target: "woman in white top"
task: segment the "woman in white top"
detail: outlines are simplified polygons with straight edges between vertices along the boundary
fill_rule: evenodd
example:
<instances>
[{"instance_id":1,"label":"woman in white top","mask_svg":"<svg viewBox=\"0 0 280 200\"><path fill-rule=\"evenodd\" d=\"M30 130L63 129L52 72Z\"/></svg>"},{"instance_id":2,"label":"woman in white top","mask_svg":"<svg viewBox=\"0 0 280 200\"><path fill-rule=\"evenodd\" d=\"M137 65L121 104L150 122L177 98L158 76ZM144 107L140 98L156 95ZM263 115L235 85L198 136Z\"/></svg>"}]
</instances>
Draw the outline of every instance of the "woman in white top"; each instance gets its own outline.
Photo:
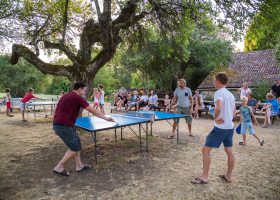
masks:
<instances>
[{"instance_id":1,"label":"woman in white top","mask_svg":"<svg viewBox=\"0 0 280 200\"><path fill-rule=\"evenodd\" d=\"M240 99L243 97L248 97L249 94L253 92L248 88L248 84L249 83L245 82L243 83L243 87L239 88L238 91L240 94Z\"/></svg>"},{"instance_id":2,"label":"woman in white top","mask_svg":"<svg viewBox=\"0 0 280 200\"><path fill-rule=\"evenodd\" d=\"M158 98L157 93L156 95L152 89L150 92L149 102L148 105L145 109L145 110L149 110L154 109L156 108L158 103L157 100L158 102Z\"/></svg>"}]
</instances>

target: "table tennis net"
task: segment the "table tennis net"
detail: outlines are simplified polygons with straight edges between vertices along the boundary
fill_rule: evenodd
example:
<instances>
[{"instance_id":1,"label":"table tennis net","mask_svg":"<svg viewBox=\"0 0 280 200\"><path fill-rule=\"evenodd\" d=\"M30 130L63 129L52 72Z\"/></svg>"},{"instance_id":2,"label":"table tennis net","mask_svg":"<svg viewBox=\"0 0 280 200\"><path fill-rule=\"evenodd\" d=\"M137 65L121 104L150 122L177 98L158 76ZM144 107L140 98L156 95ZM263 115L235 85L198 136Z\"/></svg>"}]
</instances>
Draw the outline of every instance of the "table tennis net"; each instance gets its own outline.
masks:
<instances>
[{"instance_id":1,"label":"table tennis net","mask_svg":"<svg viewBox=\"0 0 280 200\"><path fill-rule=\"evenodd\" d=\"M120 115L130 117L141 118L148 119L152 121L156 120L155 119L155 115L151 113L134 112L132 111L120 111L112 109L111 112L111 114Z\"/></svg>"}]
</instances>

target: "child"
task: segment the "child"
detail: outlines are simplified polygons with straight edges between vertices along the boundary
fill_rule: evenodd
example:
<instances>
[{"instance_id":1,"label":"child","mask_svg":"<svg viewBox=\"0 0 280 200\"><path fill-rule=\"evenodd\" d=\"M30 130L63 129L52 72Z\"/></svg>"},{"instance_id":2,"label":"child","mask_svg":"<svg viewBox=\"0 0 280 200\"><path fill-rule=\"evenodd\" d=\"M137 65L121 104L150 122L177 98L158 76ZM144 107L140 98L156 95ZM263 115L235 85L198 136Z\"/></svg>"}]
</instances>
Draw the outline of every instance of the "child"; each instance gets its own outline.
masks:
<instances>
[{"instance_id":1,"label":"child","mask_svg":"<svg viewBox=\"0 0 280 200\"><path fill-rule=\"evenodd\" d=\"M99 109L99 101L101 93L99 92L97 88L94 88L93 91L93 96L92 94L91 99L93 99L93 108L98 109Z\"/></svg>"},{"instance_id":2,"label":"child","mask_svg":"<svg viewBox=\"0 0 280 200\"><path fill-rule=\"evenodd\" d=\"M20 107L21 112L22 110L22 121L26 121L25 118L24 114L25 112L26 104L29 100L33 98L38 98L33 95L34 91L33 89L29 89L29 90L21 100Z\"/></svg>"},{"instance_id":3,"label":"child","mask_svg":"<svg viewBox=\"0 0 280 200\"><path fill-rule=\"evenodd\" d=\"M98 87L98 89L100 93L99 100L100 110L103 115L105 114L104 107L105 103L104 98L105 94L104 90L104 86L101 84L99 84Z\"/></svg>"},{"instance_id":4,"label":"child","mask_svg":"<svg viewBox=\"0 0 280 200\"><path fill-rule=\"evenodd\" d=\"M139 92L135 91L133 92L133 96L131 96L129 103L128 101L128 106L127 110L129 110L133 107L136 107L137 102L139 99L138 93Z\"/></svg>"},{"instance_id":5,"label":"child","mask_svg":"<svg viewBox=\"0 0 280 200\"><path fill-rule=\"evenodd\" d=\"M243 137L243 142L239 142L240 145L246 145L246 132L248 128L250 135L253 135L259 142L262 147L264 143L264 140L260 140L260 138L255 134L255 130L253 128L252 122L252 118L253 118L256 124L259 125L251 108L247 106L248 100L248 98L247 97L243 97L242 96L241 101L242 106L240 107L240 111L241 133Z\"/></svg>"},{"instance_id":6,"label":"child","mask_svg":"<svg viewBox=\"0 0 280 200\"><path fill-rule=\"evenodd\" d=\"M169 95L165 95L164 101L164 105L165 107L167 112L169 112L171 108L171 99L169 99Z\"/></svg>"},{"instance_id":7,"label":"child","mask_svg":"<svg viewBox=\"0 0 280 200\"><path fill-rule=\"evenodd\" d=\"M6 90L5 103L6 101L6 113L8 117L12 117L14 116L10 114L11 110L11 99L10 90L8 87Z\"/></svg>"}]
</instances>

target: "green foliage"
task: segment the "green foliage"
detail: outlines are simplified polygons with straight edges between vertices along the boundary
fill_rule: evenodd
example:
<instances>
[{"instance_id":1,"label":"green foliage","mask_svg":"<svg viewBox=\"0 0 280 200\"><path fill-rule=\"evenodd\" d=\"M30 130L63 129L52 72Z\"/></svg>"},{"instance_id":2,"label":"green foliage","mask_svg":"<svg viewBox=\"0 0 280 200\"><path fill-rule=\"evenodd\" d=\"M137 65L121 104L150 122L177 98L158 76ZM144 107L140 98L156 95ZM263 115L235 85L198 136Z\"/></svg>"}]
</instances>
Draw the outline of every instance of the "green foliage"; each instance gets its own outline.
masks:
<instances>
[{"instance_id":1,"label":"green foliage","mask_svg":"<svg viewBox=\"0 0 280 200\"><path fill-rule=\"evenodd\" d=\"M23 95L29 88L33 88L34 89L36 93L44 92L45 89L48 82L48 77L45 76L40 72L33 66L29 64L24 60L21 59L17 65L11 65L9 61L9 56L0 56L0 84L2 89L6 88L10 88L13 96L17 96L18 97Z\"/></svg>"},{"instance_id":2,"label":"green foliage","mask_svg":"<svg viewBox=\"0 0 280 200\"><path fill-rule=\"evenodd\" d=\"M142 29L141 34L135 34L133 41L141 40L141 45L131 42L122 57L121 63L125 66L132 72L139 74L139 77L146 77L154 82L157 89L166 90L173 90L177 85L177 79L184 77L186 78L189 86L194 90L208 74L212 70L219 65L227 65L231 59L232 49L229 41L224 40L219 37L220 30L215 26L211 19L206 16L201 14L199 21L194 22L189 18L187 13L184 20L178 30L178 34L174 35L163 35L156 31L152 28L148 29Z\"/></svg>"},{"instance_id":3,"label":"green foliage","mask_svg":"<svg viewBox=\"0 0 280 200\"><path fill-rule=\"evenodd\" d=\"M267 0L260 6L260 11L256 14L252 20L248 29L246 32L245 43L245 51L249 51L269 49L274 48L276 44L280 42L280 15L279 17L280 9L280 5L279 0Z\"/></svg>"},{"instance_id":4,"label":"green foliage","mask_svg":"<svg viewBox=\"0 0 280 200\"><path fill-rule=\"evenodd\" d=\"M51 77L51 79L52 79L50 84L46 90L45 92L48 94L54 94L59 95L62 90L65 91L65 92L70 90L71 84L71 83L67 78L58 76L56 77Z\"/></svg>"},{"instance_id":5,"label":"green foliage","mask_svg":"<svg viewBox=\"0 0 280 200\"><path fill-rule=\"evenodd\" d=\"M271 81L262 81L258 82L254 91L254 98L257 98L255 99L262 101L260 102L265 102L266 100L266 94L270 91L272 83Z\"/></svg>"}]
</instances>

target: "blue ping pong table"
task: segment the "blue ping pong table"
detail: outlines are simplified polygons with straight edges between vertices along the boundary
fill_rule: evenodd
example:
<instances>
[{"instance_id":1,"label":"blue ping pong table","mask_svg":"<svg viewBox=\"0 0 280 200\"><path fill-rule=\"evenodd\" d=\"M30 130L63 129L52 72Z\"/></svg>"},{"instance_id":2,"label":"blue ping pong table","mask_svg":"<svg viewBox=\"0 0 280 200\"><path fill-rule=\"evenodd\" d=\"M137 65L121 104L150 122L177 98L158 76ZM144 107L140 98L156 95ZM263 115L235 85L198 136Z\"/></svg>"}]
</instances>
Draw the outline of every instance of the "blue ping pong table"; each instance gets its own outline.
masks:
<instances>
[{"instance_id":1,"label":"blue ping pong table","mask_svg":"<svg viewBox=\"0 0 280 200\"><path fill-rule=\"evenodd\" d=\"M164 121L168 122L172 127L174 125L167 120L172 120L177 119L184 118L190 115L185 114L171 113L167 112L153 111L138 111L141 113L146 113L153 114L155 118L154 119L150 124L151 136L153 132L153 122L160 121ZM177 126L177 144L179 141L179 123Z\"/></svg>"},{"instance_id":2,"label":"blue ping pong table","mask_svg":"<svg viewBox=\"0 0 280 200\"><path fill-rule=\"evenodd\" d=\"M36 106L43 106L45 113L45 117L49 116L47 114L47 112L45 106L51 106L51 116L53 113L54 109L58 102L50 101L49 102L45 101L43 102L34 102L26 103L26 107L33 107L34 119L36 119Z\"/></svg>"},{"instance_id":3,"label":"blue ping pong table","mask_svg":"<svg viewBox=\"0 0 280 200\"><path fill-rule=\"evenodd\" d=\"M106 115L107 117L111 117L113 118L115 122L109 122L102 119L94 116L88 117L81 117L76 120L75 125L75 129L80 128L90 133L94 142L95 146L95 161L97 164L97 133L101 131L109 130L110 129L114 129L115 131L115 140L117 140L117 129L121 127L121 131L124 127L129 127L131 131L135 133L139 138L140 150L141 153L142 151L142 139L141 130L142 130L146 133L145 149L148 153L148 123L149 123L154 119L154 115L150 113L137 113L131 112L129 113L122 113L116 114ZM138 134L130 127L136 125L138 125L139 131L138 129ZM146 128L143 127L143 124L145 124Z\"/></svg>"}]
</instances>

